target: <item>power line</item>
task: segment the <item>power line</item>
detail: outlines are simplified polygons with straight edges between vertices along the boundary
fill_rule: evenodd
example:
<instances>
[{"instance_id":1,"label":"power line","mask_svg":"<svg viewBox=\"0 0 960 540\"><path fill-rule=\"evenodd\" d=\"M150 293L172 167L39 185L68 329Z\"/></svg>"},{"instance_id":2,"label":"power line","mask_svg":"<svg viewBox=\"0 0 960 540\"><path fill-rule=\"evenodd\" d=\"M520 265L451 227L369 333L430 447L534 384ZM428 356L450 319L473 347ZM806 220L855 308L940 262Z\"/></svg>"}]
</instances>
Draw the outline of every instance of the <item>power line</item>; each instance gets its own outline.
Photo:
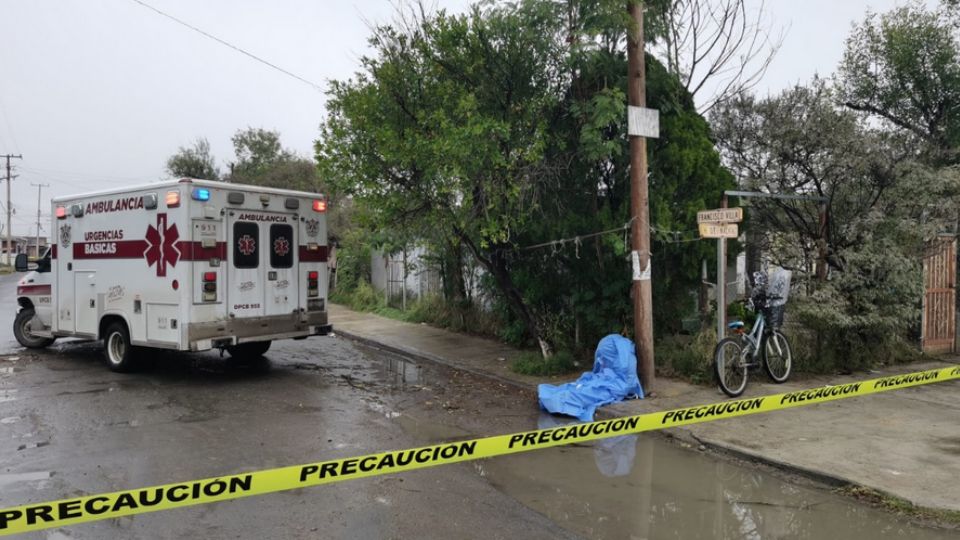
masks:
<instances>
[{"instance_id":1,"label":"power line","mask_svg":"<svg viewBox=\"0 0 960 540\"><path fill-rule=\"evenodd\" d=\"M154 7L140 0L130 0L161 15L206 37L232 49L250 58L297 80L311 86L319 92L324 92L323 88L317 84L278 66L226 41L203 30Z\"/></svg>"},{"instance_id":2,"label":"power line","mask_svg":"<svg viewBox=\"0 0 960 540\"><path fill-rule=\"evenodd\" d=\"M583 240L595 237L616 233L620 233L627 234L634 219L633 218L620 227L564 238L549 241L519 248L521 250L533 250L546 247L551 247L555 252L560 248L569 243L574 245L578 250ZM657 236L656 241L662 244L678 244L702 241L698 230L688 231L678 231L666 230L656 227L648 225L649 230ZM688 235L694 235L691 237L683 238Z\"/></svg>"},{"instance_id":3,"label":"power line","mask_svg":"<svg viewBox=\"0 0 960 540\"><path fill-rule=\"evenodd\" d=\"M51 175L58 176L65 175L86 177L100 181L115 182L146 181L142 177L124 176L110 175L93 172L87 172L71 171L59 169L54 169L26 166L20 166L20 169L41 174L47 176Z\"/></svg>"}]
</instances>

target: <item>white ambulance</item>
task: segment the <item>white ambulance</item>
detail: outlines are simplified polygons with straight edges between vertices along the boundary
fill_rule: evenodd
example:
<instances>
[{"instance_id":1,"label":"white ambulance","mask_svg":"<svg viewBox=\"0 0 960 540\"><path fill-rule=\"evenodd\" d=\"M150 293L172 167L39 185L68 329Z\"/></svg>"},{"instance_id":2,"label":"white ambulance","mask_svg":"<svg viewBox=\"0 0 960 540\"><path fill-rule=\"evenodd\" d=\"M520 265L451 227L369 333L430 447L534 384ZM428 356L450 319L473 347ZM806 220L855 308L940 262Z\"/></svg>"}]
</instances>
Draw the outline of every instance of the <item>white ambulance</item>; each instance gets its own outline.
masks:
<instances>
[{"instance_id":1,"label":"white ambulance","mask_svg":"<svg viewBox=\"0 0 960 540\"><path fill-rule=\"evenodd\" d=\"M59 337L103 339L106 359L112 370L127 371L135 365L139 347L192 351L221 348L243 361L266 353L272 340L328 334L331 328L326 312L327 262L326 199L318 194L200 180L186 179L53 199L51 248L32 271L19 281L17 295L20 308L13 327L17 340L27 348L46 347ZM16 270L28 271L26 255L17 255Z\"/></svg>"}]
</instances>

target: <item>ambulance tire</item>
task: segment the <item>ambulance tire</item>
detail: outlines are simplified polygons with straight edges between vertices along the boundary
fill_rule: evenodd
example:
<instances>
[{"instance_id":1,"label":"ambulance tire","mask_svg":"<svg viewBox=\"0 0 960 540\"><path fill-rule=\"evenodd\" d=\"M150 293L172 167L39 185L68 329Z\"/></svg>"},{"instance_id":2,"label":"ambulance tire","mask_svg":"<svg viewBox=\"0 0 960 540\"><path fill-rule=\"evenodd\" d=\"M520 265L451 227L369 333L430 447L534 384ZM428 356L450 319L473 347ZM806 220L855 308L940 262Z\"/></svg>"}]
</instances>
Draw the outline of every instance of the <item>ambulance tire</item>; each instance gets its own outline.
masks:
<instances>
[{"instance_id":1,"label":"ambulance tire","mask_svg":"<svg viewBox=\"0 0 960 540\"><path fill-rule=\"evenodd\" d=\"M227 352L230 354L232 360L241 363L251 363L261 358L270 348L272 341L260 341L258 342L252 342L226 347Z\"/></svg>"},{"instance_id":2,"label":"ambulance tire","mask_svg":"<svg viewBox=\"0 0 960 540\"><path fill-rule=\"evenodd\" d=\"M30 334L30 326L35 318L35 310L31 308L24 308L17 313L14 324L14 334L17 341L24 347L36 349L44 348L50 345L54 342L53 338L38 337Z\"/></svg>"},{"instance_id":3,"label":"ambulance tire","mask_svg":"<svg viewBox=\"0 0 960 540\"><path fill-rule=\"evenodd\" d=\"M114 322L108 326L104 335L104 353L108 366L112 371L119 372L131 372L136 366L135 356L137 355L137 349L131 345L128 331L124 323Z\"/></svg>"}]
</instances>

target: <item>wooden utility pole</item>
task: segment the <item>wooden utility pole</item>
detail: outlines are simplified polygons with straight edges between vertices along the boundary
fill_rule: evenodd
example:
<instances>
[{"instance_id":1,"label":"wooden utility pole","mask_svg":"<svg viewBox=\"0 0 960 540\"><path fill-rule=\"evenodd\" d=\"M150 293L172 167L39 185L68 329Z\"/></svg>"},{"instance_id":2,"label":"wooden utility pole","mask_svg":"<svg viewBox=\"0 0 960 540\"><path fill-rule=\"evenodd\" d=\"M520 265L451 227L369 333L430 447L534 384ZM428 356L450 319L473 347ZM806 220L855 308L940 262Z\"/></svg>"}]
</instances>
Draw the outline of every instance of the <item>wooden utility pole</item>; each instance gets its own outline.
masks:
<instances>
[{"instance_id":1,"label":"wooden utility pole","mask_svg":"<svg viewBox=\"0 0 960 540\"><path fill-rule=\"evenodd\" d=\"M11 182L13 178L11 174L11 159L22 159L22 155L5 154L0 156L6 159L6 193L7 197L6 220L6 238L7 248L5 261L7 265L11 265L12 242L11 217L12 213L11 194Z\"/></svg>"},{"instance_id":2,"label":"wooden utility pole","mask_svg":"<svg viewBox=\"0 0 960 540\"><path fill-rule=\"evenodd\" d=\"M50 187L50 184L36 183L38 184L31 183L31 186L34 186L38 188L38 198L37 221L36 244L36 252L35 257L39 258L41 254L40 249L40 242L41 220L41 193L42 187Z\"/></svg>"},{"instance_id":3,"label":"wooden utility pole","mask_svg":"<svg viewBox=\"0 0 960 540\"><path fill-rule=\"evenodd\" d=\"M631 222L632 256L634 267L633 296L636 351L638 362L638 374L646 394L652 393L655 382L652 307L651 261L649 223L647 163L646 140L644 136L630 135ZM638 0L628 0L627 8L630 16L631 26L627 43L628 69L628 105L632 107L645 107L645 60L643 22L643 3Z\"/></svg>"}]
</instances>

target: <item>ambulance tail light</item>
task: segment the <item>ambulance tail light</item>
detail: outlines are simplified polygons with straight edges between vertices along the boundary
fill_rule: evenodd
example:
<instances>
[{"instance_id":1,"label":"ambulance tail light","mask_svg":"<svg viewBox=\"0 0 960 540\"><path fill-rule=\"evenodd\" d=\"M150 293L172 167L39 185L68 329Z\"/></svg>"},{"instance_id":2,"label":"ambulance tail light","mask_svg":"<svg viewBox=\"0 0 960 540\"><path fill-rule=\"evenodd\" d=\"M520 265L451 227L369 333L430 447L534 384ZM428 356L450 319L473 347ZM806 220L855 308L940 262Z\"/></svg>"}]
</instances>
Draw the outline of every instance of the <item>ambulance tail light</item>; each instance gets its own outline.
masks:
<instances>
[{"instance_id":1,"label":"ambulance tail light","mask_svg":"<svg viewBox=\"0 0 960 540\"><path fill-rule=\"evenodd\" d=\"M315 271L309 271L307 275L307 297L315 297L319 296L319 288L318 286L319 272Z\"/></svg>"},{"instance_id":2,"label":"ambulance tail light","mask_svg":"<svg viewBox=\"0 0 960 540\"><path fill-rule=\"evenodd\" d=\"M65 219L67 215L67 211L66 207L62 206L58 206L56 209L56 215L57 219Z\"/></svg>"},{"instance_id":3,"label":"ambulance tail light","mask_svg":"<svg viewBox=\"0 0 960 540\"><path fill-rule=\"evenodd\" d=\"M217 300L217 272L203 272L202 279L203 301L208 302Z\"/></svg>"},{"instance_id":4,"label":"ambulance tail light","mask_svg":"<svg viewBox=\"0 0 960 540\"><path fill-rule=\"evenodd\" d=\"M312 206L314 211L320 213L324 213L327 209L327 201L323 199L315 199Z\"/></svg>"}]
</instances>

